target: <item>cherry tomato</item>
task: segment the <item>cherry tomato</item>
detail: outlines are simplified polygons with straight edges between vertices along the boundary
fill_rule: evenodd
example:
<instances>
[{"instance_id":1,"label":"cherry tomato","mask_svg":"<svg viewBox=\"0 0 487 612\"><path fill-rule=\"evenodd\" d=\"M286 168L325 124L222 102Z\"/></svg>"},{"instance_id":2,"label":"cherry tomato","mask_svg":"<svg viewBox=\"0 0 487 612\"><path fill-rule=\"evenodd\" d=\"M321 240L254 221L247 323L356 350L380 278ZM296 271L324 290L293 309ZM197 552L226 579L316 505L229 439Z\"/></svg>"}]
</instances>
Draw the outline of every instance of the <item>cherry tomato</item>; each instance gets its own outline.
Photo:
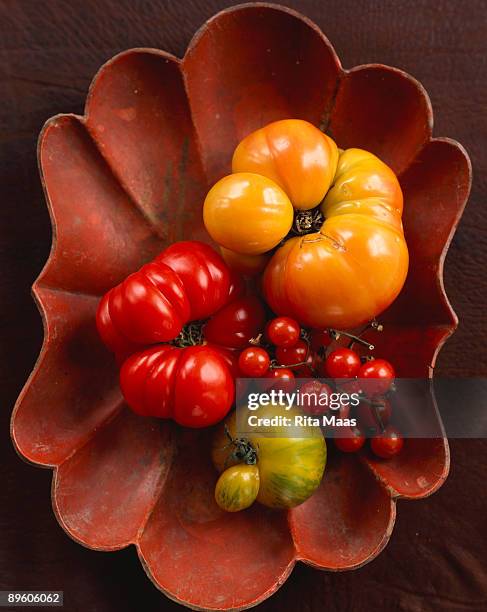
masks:
<instances>
[{"instance_id":1,"label":"cherry tomato","mask_svg":"<svg viewBox=\"0 0 487 612\"><path fill-rule=\"evenodd\" d=\"M241 373L246 376L252 378L256 378L264 376L269 369L270 363L270 358L268 352L264 349L260 347L250 347L243 350L239 357L238 363Z\"/></svg>"},{"instance_id":2,"label":"cherry tomato","mask_svg":"<svg viewBox=\"0 0 487 612\"><path fill-rule=\"evenodd\" d=\"M181 425L196 428L205 427L216 423L226 416L234 400L235 390L233 378L224 358L214 349L207 346L194 346L186 348L180 348L169 345L158 345L132 355L124 362L120 372L120 385L127 404L139 415L163 418L171 418Z\"/></svg>"},{"instance_id":3,"label":"cherry tomato","mask_svg":"<svg viewBox=\"0 0 487 612\"><path fill-rule=\"evenodd\" d=\"M381 435L372 438L371 443L371 448L376 456L387 459L392 457L400 452L404 444L404 440L398 430L390 426L389 425Z\"/></svg>"},{"instance_id":4,"label":"cherry tomato","mask_svg":"<svg viewBox=\"0 0 487 612\"><path fill-rule=\"evenodd\" d=\"M260 484L259 470L257 465L238 464L227 468L220 476L217 482L215 490L215 499L220 508L228 512L237 512L246 508L252 505L257 497Z\"/></svg>"},{"instance_id":5,"label":"cherry tomato","mask_svg":"<svg viewBox=\"0 0 487 612\"><path fill-rule=\"evenodd\" d=\"M254 296L246 296L235 300L226 305L210 318L204 327L203 332L205 339L212 343L231 348L236 348L241 349L247 346L250 340L258 335L264 327L265 323L265 313L264 308L260 300Z\"/></svg>"},{"instance_id":6,"label":"cherry tomato","mask_svg":"<svg viewBox=\"0 0 487 612\"><path fill-rule=\"evenodd\" d=\"M329 385L322 383L318 379L313 379L302 385L300 389L300 407L306 414L313 415L322 415L326 414L330 411L329 406L329 398L333 391Z\"/></svg>"},{"instance_id":7,"label":"cherry tomato","mask_svg":"<svg viewBox=\"0 0 487 612\"><path fill-rule=\"evenodd\" d=\"M277 317L270 321L267 327L266 334L270 342L277 347L291 347L295 345L299 339L301 331L300 325L295 320L288 317Z\"/></svg>"},{"instance_id":8,"label":"cherry tomato","mask_svg":"<svg viewBox=\"0 0 487 612\"><path fill-rule=\"evenodd\" d=\"M305 340L299 339L292 347L276 347L276 358L280 365L289 366L293 371L296 376L304 378L316 376L319 366L319 358L317 354L309 350L309 345ZM292 367L296 363L303 363L300 366Z\"/></svg>"},{"instance_id":9,"label":"cherry tomato","mask_svg":"<svg viewBox=\"0 0 487 612\"><path fill-rule=\"evenodd\" d=\"M393 366L387 361L383 359L374 359L363 364L360 368L357 374L360 381L362 391L368 396L372 397L386 393L390 389L395 377L395 372Z\"/></svg>"},{"instance_id":10,"label":"cherry tomato","mask_svg":"<svg viewBox=\"0 0 487 612\"><path fill-rule=\"evenodd\" d=\"M289 366L306 361L309 351L308 344L303 339L299 339L294 345L289 347L279 346L276 349L276 358L279 364Z\"/></svg>"},{"instance_id":11,"label":"cherry tomato","mask_svg":"<svg viewBox=\"0 0 487 612\"><path fill-rule=\"evenodd\" d=\"M295 387L295 378L294 374L291 369L285 368L276 368L270 370L266 376L266 378L271 380L270 389L281 390L285 392L291 392Z\"/></svg>"},{"instance_id":12,"label":"cherry tomato","mask_svg":"<svg viewBox=\"0 0 487 612\"><path fill-rule=\"evenodd\" d=\"M335 430L335 439L334 437L335 446L340 450L347 453L353 453L358 451L365 445L365 437L357 427L341 427Z\"/></svg>"},{"instance_id":13,"label":"cherry tomato","mask_svg":"<svg viewBox=\"0 0 487 612\"><path fill-rule=\"evenodd\" d=\"M392 412L391 402L385 398L374 400L372 404L364 401L361 402L357 408L357 416L361 426L364 430L373 431L381 431L387 425L390 420Z\"/></svg>"},{"instance_id":14,"label":"cherry tomato","mask_svg":"<svg viewBox=\"0 0 487 612\"><path fill-rule=\"evenodd\" d=\"M329 377L338 379L343 378L352 378L358 375L361 365L360 356L353 350L346 348L339 348L330 353L327 357L325 363L325 368Z\"/></svg>"},{"instance_id":15,"label":"cherry tomato","mask_svg":"<svg viewBox=\"0 0 487 612\"><path fill-rule=\"evenodd\" d=\"M311 330L311 348L316 351L317 351L330 345L334 341L328 329L321 329L323 330L316 329Z\"/></svg>"}]
</instances>

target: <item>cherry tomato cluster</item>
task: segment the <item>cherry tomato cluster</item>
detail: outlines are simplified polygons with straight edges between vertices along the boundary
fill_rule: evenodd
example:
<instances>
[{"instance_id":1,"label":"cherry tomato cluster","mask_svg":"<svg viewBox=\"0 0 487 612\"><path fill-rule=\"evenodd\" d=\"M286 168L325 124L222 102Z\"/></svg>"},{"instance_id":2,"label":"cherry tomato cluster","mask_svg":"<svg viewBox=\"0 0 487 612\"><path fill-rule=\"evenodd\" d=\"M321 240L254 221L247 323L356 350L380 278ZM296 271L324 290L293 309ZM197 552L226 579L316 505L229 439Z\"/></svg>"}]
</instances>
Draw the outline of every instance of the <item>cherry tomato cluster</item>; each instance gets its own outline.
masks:
<instances>
[{"instance_id":1,"label":"cherry tomato cluster","mask_svg":"<svg viewBox=\"0 0 487 612\"><path fill-rule=\"evenodd\" d=\"M359 426L342 430L335 438L335 445L343 452L356 452L364 446L366 441L365 433L374 434L370 442L370 446L374 454L381 458L390 458L399 453L404 445L404 441L399 431L390 424L392 413L391 401L385 396L392 388L395 376L394 367L386 359L367 359L363 362L359 355L352 348L341 347L329 353L325 361L325 370L329 377L334 378L338 385L361 394L361 401L356 410L356 414Z\"/></svg>"},{"instance_id":2,"label":"cherry tomato cluster","mask_svg":"<svg viewBox=\"0 0 487 612\"><path fill-rule=\"evenodd\" d=\"M335 330L313 330L308 334L303 331L298 322L289 317L281 316L268 321L263 338L257 345L249 346L240 353L238 364L241 375L251 378L269 378L275 380L279 388L289 390L295 388L295 378L311 378L300 387L300 393L310 397L329 396L335 391L330 385L319 381L319 377L331 379L336 389L343 392L359 394L360 404L353 410L359 425L355 427L340 427L335 437L335 445L344 452L356 452L364 446L367 436L372 436L370 446L375 455L382 458L389 458L395 455L402 449L404 442L399 432L391 425L392 407L387 395L392 390L395 374L392 364L385 360L361 356L352 348L355 342L367 343L354 335L349 347L341 346L332 350L332 345L340 335L349 335ZM331 413L329 406L311 402L301 406L307 414L315 416ZM346 419L351 416L352 407L345 405L338 409L338 418Z\"/></svg>"},{"instance_id":3,"label":"cherry tomato cluster","mask_svg":"<svg viewBox=\"0 0 487 612\"><path fill-rule=\"evenodd\" d=\"M269 321L265 330L262 345L248 347L241 352L238 363L241 374L246 377L253 378L265 378L273 380L272 387L287 391L293 389L295 385L295 376L308 377L312 375L313 369L313 355L307 342L301 338L302 331L300 325L292 318L281 316ZM272 353L275 358L270 358Z\"/></svg>"}]
</instances>

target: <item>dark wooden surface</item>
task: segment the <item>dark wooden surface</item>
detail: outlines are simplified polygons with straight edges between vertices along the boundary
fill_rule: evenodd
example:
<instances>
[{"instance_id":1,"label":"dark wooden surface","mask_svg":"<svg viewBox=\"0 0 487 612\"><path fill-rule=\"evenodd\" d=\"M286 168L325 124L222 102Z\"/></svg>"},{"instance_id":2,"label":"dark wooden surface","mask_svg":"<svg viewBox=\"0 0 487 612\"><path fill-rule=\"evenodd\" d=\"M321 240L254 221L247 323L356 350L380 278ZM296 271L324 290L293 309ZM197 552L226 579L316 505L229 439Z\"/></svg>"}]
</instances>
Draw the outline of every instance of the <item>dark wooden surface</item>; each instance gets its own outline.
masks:
<instances>
[{"instance_id":1,"label":"dark wooden surface","mask_svg":"<svg viewBox=\"0 0 487 612\"><path fill-rule=\"evenodd\" d=\"M50 508L50 471L29 467L17 457L9 442L8 427L12 405L33 365L43 337L40 319L28 289L44 263L50 247L50 226L37 171L35 150L37 135L45 119L58 112L81 112L88 85L99 65L119 51L134 46L161 47L181 57L194 30L219 9L235 3L212 0L165 2L161 0L0 0L0 282L0 429L0 589L56 589L65 591L65 609L72 611L178 610L182 608L163 597L147 579L132 548L116 553L95 553L72 543L57 524ZM459 330L442 351L438 363L437 374L452 376L486 375L487 299L485 265L487 249L487 3L483 0L381 0L307 0L287 2L317 22L333 43L345 67L379 61L405 69L419 79L430 93L435 113L435 134L455 138L467 147L474 166L474 183L471 198L446 260L445 279L448 294L460 318ZM428 501L399 503L397 524L390 545L375 562L351 574L326 574L300 565L282 589L258 610L295 612L393 610L487 610L485 465L487 461L486 441L452 441L452 474L442 489Z\"/></svg>"}]
</instances>

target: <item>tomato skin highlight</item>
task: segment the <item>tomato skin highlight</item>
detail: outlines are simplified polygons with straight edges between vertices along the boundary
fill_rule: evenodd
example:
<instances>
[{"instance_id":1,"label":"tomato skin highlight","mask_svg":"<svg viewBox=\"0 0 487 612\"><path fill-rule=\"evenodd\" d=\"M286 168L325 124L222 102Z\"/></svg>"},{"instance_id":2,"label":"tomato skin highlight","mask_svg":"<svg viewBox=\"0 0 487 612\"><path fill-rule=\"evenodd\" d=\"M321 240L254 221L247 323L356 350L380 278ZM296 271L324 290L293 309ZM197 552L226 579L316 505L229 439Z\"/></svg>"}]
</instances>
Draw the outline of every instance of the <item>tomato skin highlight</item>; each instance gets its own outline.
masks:
<instances>
[{"instance_id":1,"label":"tomato skin highlight","mask_svg":"<svg viewBox=\"0 0 487 612\"><path fill-rule=\"evenodd\" d=\"M171 418L181 425L194 428L200 428L215 424L225 417L234 401L235 389L232 375L224 357L216 350L205 345L180 348L168 345L155 346L130 356L124 363L120 372L120 386L127 403L137 414L162 418Z\"/></svg>"},{"instance_id":2,"label":"tomato skin highlight","mask_svg":"<svg viewBox=\"0 0 487 612\"><path fill-rule=\"evenodd\" d=\"M167 248L156 258L106 293L100 301L96 316L97 329L102 340L121 360L131 353L148 345L169 341L177 337L184 325L190 321L205 318L213 314L242 291L241 281L233 276L221 257L208 245L195 241L185 241L176 243Z\"/></svg>"},{"instance_id":3,"label":"tomato skin highlight","mask_svg":"<svg viewBox=\"0 0 487 612\"><path fill-rule=\"evenodd\" d=\"M258 494L260 483L260 478L258 469L256 465L250 465L240 464L229 467L220 475L215 488L215 499L220 508L228 512L236 512L247 508L253 504Z\"/></svg>"}]
</instances>

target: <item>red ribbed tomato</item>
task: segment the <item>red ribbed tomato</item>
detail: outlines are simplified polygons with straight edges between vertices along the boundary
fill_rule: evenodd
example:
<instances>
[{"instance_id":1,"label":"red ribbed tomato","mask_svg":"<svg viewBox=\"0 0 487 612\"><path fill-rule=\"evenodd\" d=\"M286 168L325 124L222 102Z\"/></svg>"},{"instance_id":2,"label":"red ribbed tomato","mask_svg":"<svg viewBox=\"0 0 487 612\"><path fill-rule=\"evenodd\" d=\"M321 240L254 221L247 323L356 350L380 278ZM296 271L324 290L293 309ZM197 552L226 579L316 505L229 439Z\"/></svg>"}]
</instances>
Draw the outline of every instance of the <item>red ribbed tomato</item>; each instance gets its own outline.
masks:
<instances>
[{"instance_id":1,"label":"red ribbed tomato","mask_svg":"<svg viewBox=\"0 0 487 612\"><path fill-rule=\"evenodd\" d=\"M194 241L184 241L173 244L162 252L159 256L136 272L130 275L121 283L106 293L99 305L96 318L98 331L105 344L119 357L123 357L147 345L170 341L179 335L183 326L190 321L204 319L214 314L231 299L237 297L242 289L241 281L233 277L229 269L219 254L206 244Z\"/></svg>"},{"instance_id":2,"label":"red ribbed tomato","mask_svg":"<svg viewBox=\"0 0 487 612\"><path fill-rule=\"evenodd\" d=\"M171 418L181 425L194 428L199 428L213 425L226 416L234 400L235 390L232 374L228 364L229 354L224 348L222 355L217 347L201 346L194 346L183 348L167 345L158 345L132 355L124 362L120 372L120 383L123 394L128 404L138 415L164 418Z\"/></svg>"}]
</instances>

